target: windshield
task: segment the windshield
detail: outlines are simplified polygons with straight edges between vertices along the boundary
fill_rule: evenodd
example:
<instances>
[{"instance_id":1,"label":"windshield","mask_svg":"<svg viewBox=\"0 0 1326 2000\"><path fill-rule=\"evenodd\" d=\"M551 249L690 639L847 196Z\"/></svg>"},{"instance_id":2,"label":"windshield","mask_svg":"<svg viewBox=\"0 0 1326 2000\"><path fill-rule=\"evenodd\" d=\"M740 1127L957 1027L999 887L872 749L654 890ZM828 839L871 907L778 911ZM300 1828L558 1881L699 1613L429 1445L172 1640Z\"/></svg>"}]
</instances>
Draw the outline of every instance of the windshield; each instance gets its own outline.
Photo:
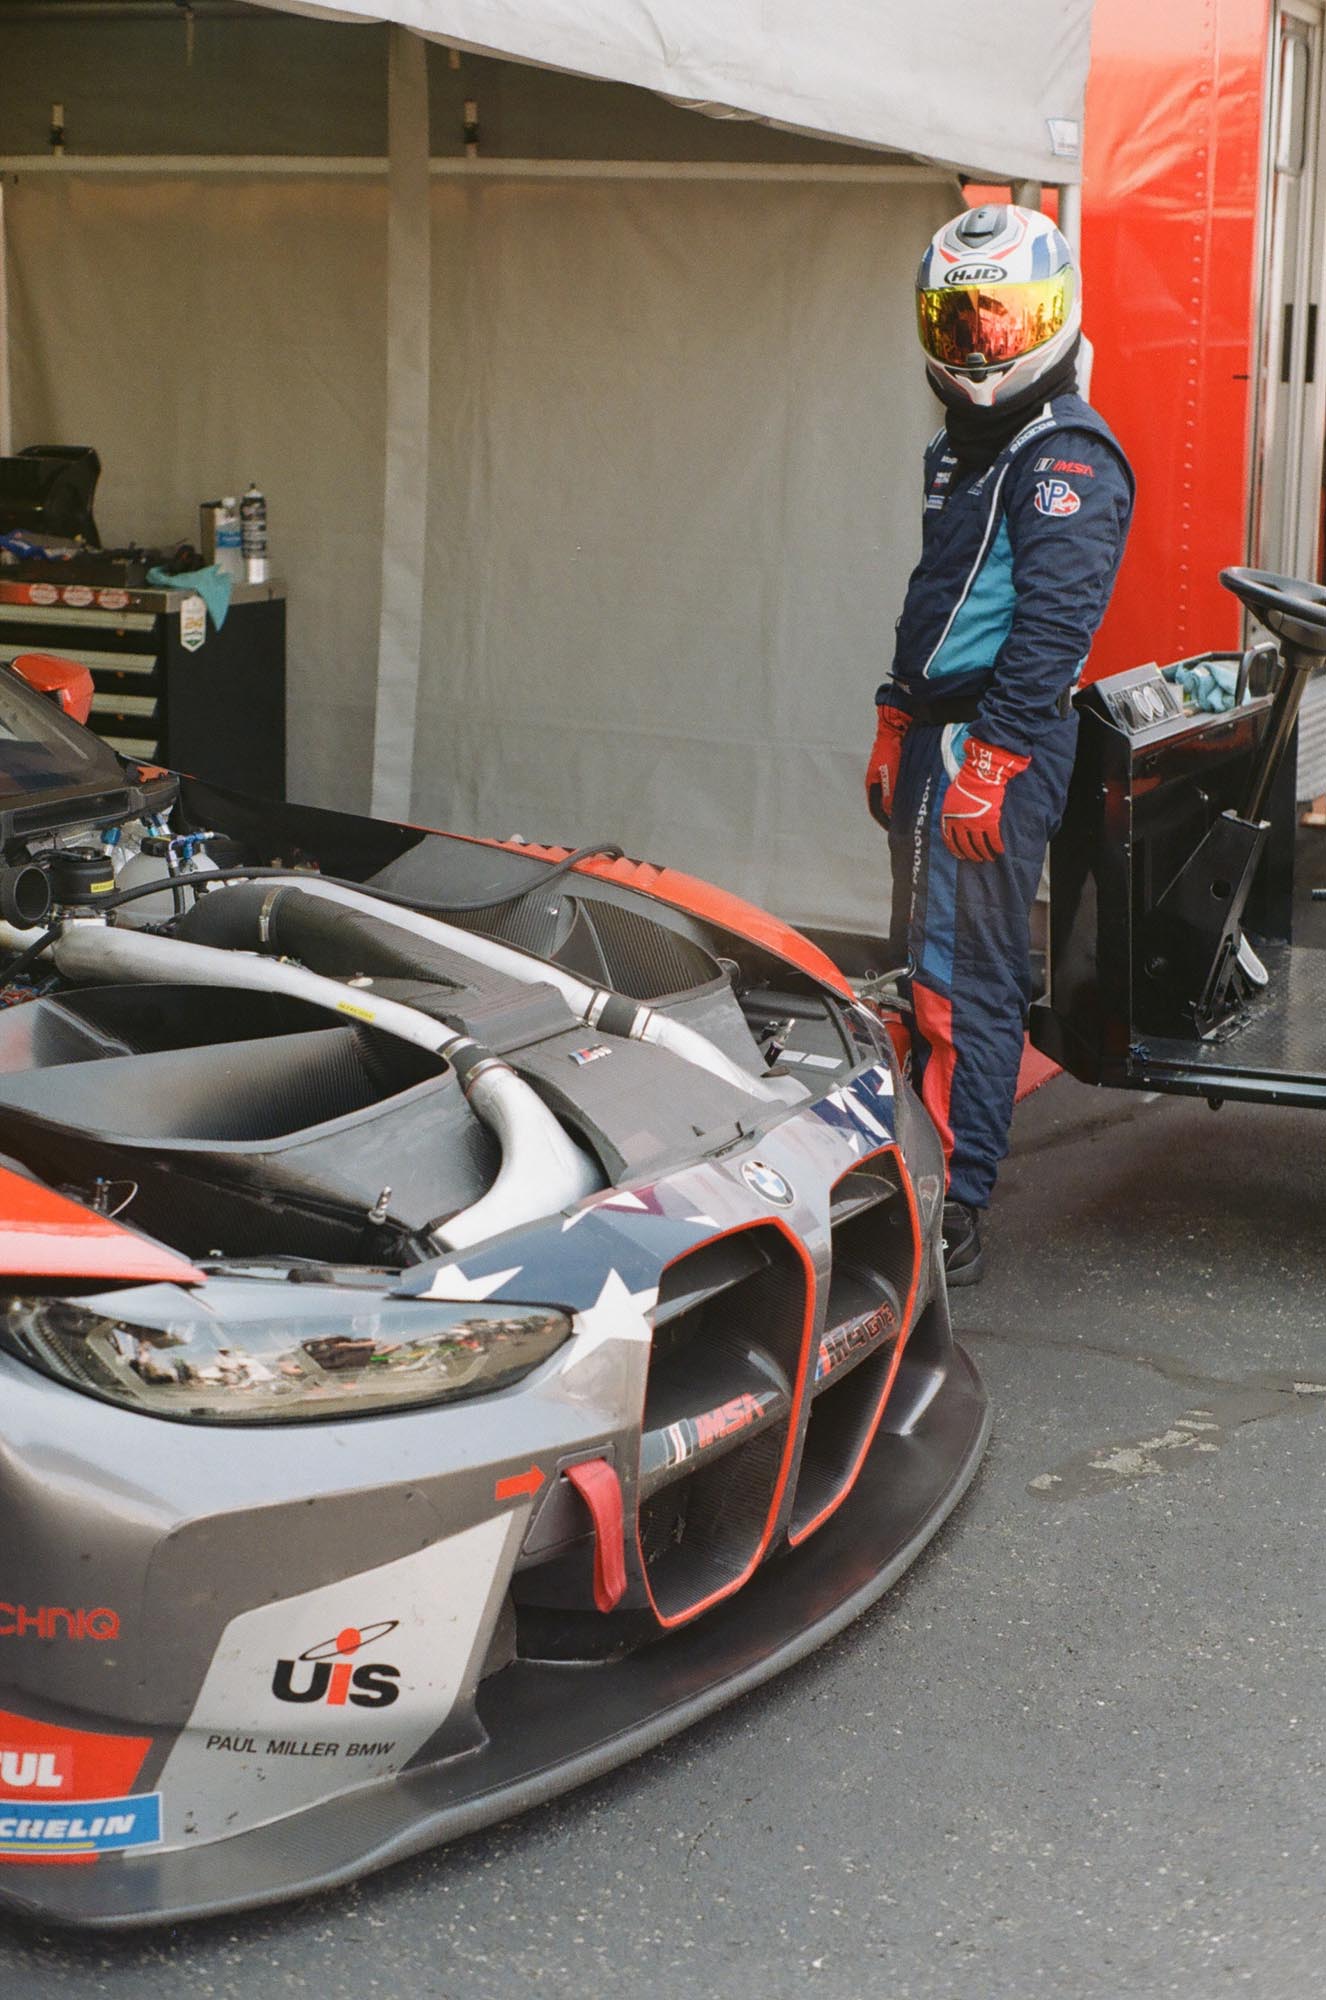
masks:
<instances>
[{"instance_id":1,"label":"windshield","mask_svg":"<svg viewBox=\"0 0 1326 2000\"><path fill-rule=\"evenodd\" d=\"M7 802L34 794L124 783L123 772L113 752L95 734L68 719L50 698L31 689L11 671L0 671L0 799Z\"/></svg>"}]
</instances>

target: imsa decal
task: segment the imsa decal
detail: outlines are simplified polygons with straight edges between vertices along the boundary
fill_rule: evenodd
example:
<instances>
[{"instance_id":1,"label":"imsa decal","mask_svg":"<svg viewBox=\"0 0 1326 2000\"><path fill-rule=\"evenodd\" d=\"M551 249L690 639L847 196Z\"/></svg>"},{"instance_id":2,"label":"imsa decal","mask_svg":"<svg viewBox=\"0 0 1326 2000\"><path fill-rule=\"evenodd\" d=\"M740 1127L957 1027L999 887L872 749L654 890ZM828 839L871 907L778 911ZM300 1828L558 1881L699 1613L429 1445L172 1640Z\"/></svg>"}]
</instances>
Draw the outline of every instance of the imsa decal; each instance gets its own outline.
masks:
<instances>
[{"instance_id":1,"label":"imsa decal","mask_svg":"<svg viewBox=\"0 0 1326 2000\"><path fill-rule=\"evenodd\" d=\"M709 1411L673 1422L662 1431L666 1455L662 1462L668 1468L681 1464L716 1444L736 1436L749 1428L778 1406L782 1399L778 1391L771 1387L756 1393L745 1392Z\"/></svg>"}]
</instances>

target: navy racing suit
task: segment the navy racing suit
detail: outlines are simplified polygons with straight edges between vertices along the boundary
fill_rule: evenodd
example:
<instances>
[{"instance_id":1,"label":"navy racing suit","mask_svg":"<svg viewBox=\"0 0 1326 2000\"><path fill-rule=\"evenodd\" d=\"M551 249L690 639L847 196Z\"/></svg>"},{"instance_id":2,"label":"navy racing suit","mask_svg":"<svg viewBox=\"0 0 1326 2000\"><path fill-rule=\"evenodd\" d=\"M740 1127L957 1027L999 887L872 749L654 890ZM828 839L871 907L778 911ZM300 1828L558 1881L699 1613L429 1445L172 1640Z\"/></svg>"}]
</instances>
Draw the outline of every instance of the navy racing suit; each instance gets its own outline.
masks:
<instances>
[{"instance_id":1,"label":"navy racing suit","mask_svg":"<svg viewBox=\"0 0 1326 2000\"><path fill-rule=\"evenodd\" d=\"M979 1209L987 1206L1007 1144L1030 999L1029 920L1049 841L1062 816L1076 746L1077 720L1068 701L1108 602L1128 532L1135 485L1123 451L1098 413L1072 393L1046 403L984 469L963 469L941 430L926 450L922 554L908 585L890 677L876 699L913 717L903 743L889 834L893 877L892 939L907 942L909 986L915 1011L914 1068L921 1095L940 1131L949 1160L949 1197ZM955 858L942 839L940 810L969 735L1031 760L1008 784L1002 815L1003 855L983 862Z\"/></svg>"}]
</instances>

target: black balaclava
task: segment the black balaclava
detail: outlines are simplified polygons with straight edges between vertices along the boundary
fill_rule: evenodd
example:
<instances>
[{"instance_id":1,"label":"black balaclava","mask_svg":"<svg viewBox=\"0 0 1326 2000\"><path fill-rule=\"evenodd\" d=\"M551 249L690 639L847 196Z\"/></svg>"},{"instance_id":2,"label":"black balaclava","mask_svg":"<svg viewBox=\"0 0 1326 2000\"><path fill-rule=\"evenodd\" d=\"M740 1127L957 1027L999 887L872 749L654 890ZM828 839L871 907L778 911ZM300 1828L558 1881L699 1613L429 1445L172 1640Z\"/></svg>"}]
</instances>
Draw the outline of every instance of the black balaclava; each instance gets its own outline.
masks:
<instances>
[{"instance_id":1,"label":"black balaclava","mask_svg":"<svg viewBox=\"0 0 1326 2000\"><path fill-rule=\"evenodd\" d=\"M930 385L946 409L945 428L948 442L964 474L985 470L1042 405L1055 397L1077 393L1078 338L1053 368L1017 395L990 408L977 405L926 370Z\"/></svg>"}]
</instances>

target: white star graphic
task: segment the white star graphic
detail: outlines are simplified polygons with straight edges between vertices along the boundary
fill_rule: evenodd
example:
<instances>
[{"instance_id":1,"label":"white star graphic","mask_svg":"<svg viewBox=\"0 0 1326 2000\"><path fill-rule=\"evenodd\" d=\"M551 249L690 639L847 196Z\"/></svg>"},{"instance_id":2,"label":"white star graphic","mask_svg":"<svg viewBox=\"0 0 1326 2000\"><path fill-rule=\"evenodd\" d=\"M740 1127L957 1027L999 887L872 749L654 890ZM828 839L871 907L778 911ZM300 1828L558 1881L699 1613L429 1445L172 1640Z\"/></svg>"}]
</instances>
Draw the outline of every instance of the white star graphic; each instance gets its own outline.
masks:
<instances>
[{"instance_id":1,"label":"white star graphic","mask_svg":"<svg viewBox=\"0 0 1326 2000\"><path fill-rule=\"evenodd\" d=\"M426 1291L417 1296L457 1302L484 1301L511 1279L517 1276L523 1267L519 1266L478 1277L467 1276L457 1264L448 1264L439 1268Z\"/></svg>"},{"instance_id":2,"label":"white star graphic","mask_svg":"<svg viewBox=\"0 0 1326 2000\"><path fill-rule=\"evenodd\" d=\"M595 1303L576 1314L578 1359L608 1341L648 1341L653 1337L648 1315L658 1301L658 1287L654 1284L634 1293L630 1291L618 1270L614 1268L609 1272Z\"/></svg>"}]
</instances>

